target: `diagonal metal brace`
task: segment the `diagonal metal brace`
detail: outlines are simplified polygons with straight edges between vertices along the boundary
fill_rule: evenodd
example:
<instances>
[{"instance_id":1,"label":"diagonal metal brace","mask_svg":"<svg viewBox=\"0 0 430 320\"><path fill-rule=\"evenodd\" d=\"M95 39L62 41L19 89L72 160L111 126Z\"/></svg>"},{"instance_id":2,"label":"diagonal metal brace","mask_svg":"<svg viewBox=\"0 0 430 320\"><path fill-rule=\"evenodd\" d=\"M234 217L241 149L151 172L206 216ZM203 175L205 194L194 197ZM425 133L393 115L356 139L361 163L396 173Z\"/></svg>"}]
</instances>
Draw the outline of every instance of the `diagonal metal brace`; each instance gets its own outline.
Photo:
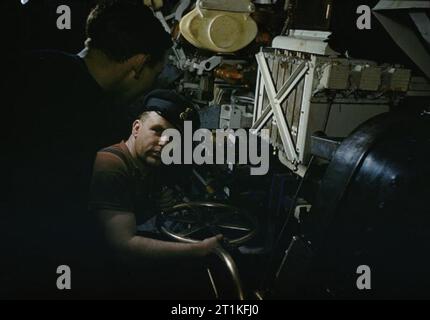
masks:
<instances>
[{"instance_id":1,"label":"diagonal metal brace","mask_svg":"<svg viewBox=\"0 0 430 320\"><path fill-rule=\"evenodd\" d=\"M283 85L279 91L276 95L275 99L279 100L279 103L282 104L285 100L289 98L289 97L293 91L297 86L305 75L309 69L307 62L302 62L294 71ZM251 129L256 131L254 132L259 132L263 128L273 115L273 111L270 107L270 103L265 106L264 111L260 117L260 118L255 121Z\"/></svg>"},{"instance_id":2,"label":"diagonal metal brace","mask_svg":"<svg viewBox=\"0 0 430 320\"><path fill-rule=\"evenodd\" d=\"M289 78L277 94L263 51L256 55L256 58L270 103L271 110L267 108L263 114L254 125L252 129L262 127L261 123L265 121L266 123L270 118L270 113L272 112L275 118L284 148L288 159L294 163L298 163L299 160L291 134L290 130L281 107L281 103L289 96L301 79L306 73L308 69L306 62L302 63Z\"/></svg>"}]
</instances>

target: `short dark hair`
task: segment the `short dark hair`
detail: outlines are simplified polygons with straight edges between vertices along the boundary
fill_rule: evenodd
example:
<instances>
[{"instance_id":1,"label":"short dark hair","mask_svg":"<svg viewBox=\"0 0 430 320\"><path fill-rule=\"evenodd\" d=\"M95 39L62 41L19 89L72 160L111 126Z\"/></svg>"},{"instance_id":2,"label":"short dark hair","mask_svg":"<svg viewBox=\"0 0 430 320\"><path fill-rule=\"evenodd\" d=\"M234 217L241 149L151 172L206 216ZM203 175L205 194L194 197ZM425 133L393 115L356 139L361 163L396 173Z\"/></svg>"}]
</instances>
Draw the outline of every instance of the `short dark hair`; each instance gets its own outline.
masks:
<instances>
[{"instance_id":1,"label":"short dark hair","mask_svg":"<svg viewBox=\"0 0 430 320\"><path fill-rule=\"evenodd\" d=\"M167 50L172 46L172 41L170 36L164 29L160 22L154 15L150 8L144 5L142 0L101 0L90 13L87 20L86 29L86 35L90 40L88 47L100 50L111 59L118 62L123 62L137 54L149 54L152 62L157 62L163 59Z\"/></svg>"}]
</instances>

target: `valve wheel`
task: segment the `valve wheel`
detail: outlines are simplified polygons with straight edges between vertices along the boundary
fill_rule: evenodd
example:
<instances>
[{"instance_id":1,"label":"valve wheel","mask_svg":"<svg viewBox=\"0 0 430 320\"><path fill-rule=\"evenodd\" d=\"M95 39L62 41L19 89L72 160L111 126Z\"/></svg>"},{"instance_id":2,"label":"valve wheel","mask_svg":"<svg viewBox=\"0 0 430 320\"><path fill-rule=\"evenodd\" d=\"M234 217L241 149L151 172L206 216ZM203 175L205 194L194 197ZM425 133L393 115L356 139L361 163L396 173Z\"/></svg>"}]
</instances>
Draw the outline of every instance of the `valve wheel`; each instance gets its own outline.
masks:
<instances>
[{"instance_id":1,"label":"valve wheel","mask_svg":"<svg viewBox=\"0 0 430 320\"><path fill-rule=\"evenodd\" d=\"M229 245L236 246L241 245L254 237L257 230L257 225L254 219L237 208L226 204L207 202L189 202L176 205L166 210L157 216L157 226L160 232L177 241L187 243L194 243L221 233L224 237L224 239Z\"/></svg>"}]
</instances>

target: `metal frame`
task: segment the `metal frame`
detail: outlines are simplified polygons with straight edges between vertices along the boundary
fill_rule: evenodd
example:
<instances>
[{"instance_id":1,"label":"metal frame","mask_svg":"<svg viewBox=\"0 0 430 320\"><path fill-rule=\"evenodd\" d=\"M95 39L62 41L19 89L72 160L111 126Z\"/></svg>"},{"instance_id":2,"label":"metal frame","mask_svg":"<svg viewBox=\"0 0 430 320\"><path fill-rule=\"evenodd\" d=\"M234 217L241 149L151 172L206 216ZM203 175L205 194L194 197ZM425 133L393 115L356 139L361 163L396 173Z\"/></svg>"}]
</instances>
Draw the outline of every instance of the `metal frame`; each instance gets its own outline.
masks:
<instances>
[{"instance_id":1,"label":"metal frame","mask_svg":"<svg viewBox=\"0 0 430 320\"><path fill-rule=\"evenodd\" d=\"M287 99L306 73L308 69L306 62L302 62L296 69L283 85L275 97L279 102L281 104ZM270 103L264 108L264 112L261 114L260 112L260 117L254 119L254 124L252 128L253 130L260 131L265 124L270 120L273 115L273 111L270 107L271 105ZM259 73L256 81L260 81L260 73Z\"/></svg>"},{"instance_id":2,"label":"metal frame","mask_svg":"<svg viewBox=\"0 0 430 320\"><path fill-rule=\"evenodd\" d=\"M308 138L308 124L309 120L313 86L315 72L316 60L316 56L312 55L308 74L305 78L305 82L303 90L303 97L302 101L301 114L299 124L297 142L296 150L301 156L300 160L303 162L304 151L306 142Z\"/></svg>"},{"instance_id":3,"label":"metal frame","mask_svg":"<svg viewBox=\"0 0 430 320\"><path fill-rule=\"evenodd\" d=\"M310 97L312 93L313 69L312 70L312 76L309 80L307 74L310 68L309 63L304 61L299 65L283 85L277 93L275 87L265 56L263 51L256 55L256 59L258 64L258 80L261 79L258 84L255 92L259 92L259 96L256 100L254 114L254 123L250 131L257 134L274 115L284 148L288 160L295 166L302 162L303 158L298 153L303 150L306 137L300 139L302 129L302 125L307 125L309 115L310 101ZM281 105L291 94L303 78L305 76L305 87L304 96L309 98L309 102L304 111L302 107L299 129L298 146L297 149L292 138L291 131L285 118ZM266 91L270 103L262 113L261 107L263 98L264 90ZM305 135L307 131L305 127L304 131Z\"/></svg>"}]
</instances>

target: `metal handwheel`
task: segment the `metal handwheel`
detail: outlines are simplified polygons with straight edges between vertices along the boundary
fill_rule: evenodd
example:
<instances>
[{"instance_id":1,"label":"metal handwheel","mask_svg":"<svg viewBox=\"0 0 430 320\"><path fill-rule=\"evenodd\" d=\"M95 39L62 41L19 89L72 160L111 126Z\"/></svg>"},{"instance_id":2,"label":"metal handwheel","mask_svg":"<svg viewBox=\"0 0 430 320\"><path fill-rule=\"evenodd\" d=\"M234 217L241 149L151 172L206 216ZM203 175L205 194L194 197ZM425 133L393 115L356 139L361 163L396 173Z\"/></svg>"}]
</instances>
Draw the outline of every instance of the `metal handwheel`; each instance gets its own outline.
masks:
<instances>
[{"instance_id":1,"label":"metal handwheel","mask_svg":"<svg viewBox=\"0 0 430 320\"><path fill-rule=\"evenodd\" d=\"M163 233L176 241L188 243L194 243L218 234L223 234L225 240L231 245L240 245L253 238L256 233L256 223L252 218L242 213L235 207L219 203L203 202L190 202L176 205L161 213L157 218L157 228ZM237 266L229 253L221 247L214 249L214 254L223 262L230 274L239 300L244 300L244 294ZM208 272L214 292L216 297L218 297L218 291L212 277L209 267Z\"/></svg>"},{"instance_id":2,"label":"metal handwheel","mask_svg":"<svg viewBox=\"0 0 430 320\"><path fill-rule=\"evenodd\" d=\"M205 202L189 202L175 205L161 213L157 218L157 226L160 231L169 237L180 242L192 243L219 234L223 234L225 241L230 245L236 246L242 244L251 239L255 236L257 227L254 219L243 213L238 209L232 206L219 203Z\"/></svg>"}]
</instances>

